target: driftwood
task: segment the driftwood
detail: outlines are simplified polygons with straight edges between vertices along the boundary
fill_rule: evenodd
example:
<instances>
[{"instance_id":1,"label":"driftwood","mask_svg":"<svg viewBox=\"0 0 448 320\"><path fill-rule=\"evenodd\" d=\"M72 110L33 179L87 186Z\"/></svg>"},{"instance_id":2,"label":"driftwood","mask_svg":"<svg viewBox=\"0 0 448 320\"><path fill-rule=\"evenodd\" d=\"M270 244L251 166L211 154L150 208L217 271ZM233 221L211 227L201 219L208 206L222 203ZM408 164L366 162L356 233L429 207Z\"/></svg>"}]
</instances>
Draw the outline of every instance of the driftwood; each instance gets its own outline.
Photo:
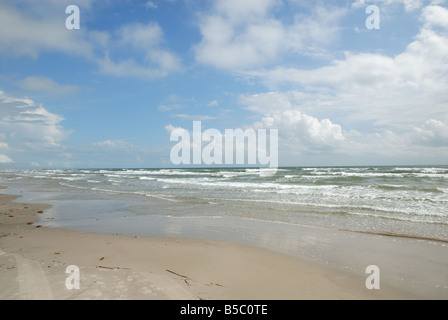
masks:
<instances>
[{"instance_id":1,"label":"driftwood","mask_svg":"<svg viewBox=\"0 0 448 320\"><path fill-rule=\"evenodd\" d=\"M187 276L177 273L168 269L166 269L166 271L181 277L189 280L193 280Z\"/></svg>"},{"instance_id":2,"label":"driftwood","mask_svg":"<svg viewBox=\"0 0 448 320\"><path fill-rule=\"evenodd\" d=\"M99 266L98 266L95 267L98 268L112 270L121 269L130 270L130 268L116 267Z\"/></svg>"}]
</instances>

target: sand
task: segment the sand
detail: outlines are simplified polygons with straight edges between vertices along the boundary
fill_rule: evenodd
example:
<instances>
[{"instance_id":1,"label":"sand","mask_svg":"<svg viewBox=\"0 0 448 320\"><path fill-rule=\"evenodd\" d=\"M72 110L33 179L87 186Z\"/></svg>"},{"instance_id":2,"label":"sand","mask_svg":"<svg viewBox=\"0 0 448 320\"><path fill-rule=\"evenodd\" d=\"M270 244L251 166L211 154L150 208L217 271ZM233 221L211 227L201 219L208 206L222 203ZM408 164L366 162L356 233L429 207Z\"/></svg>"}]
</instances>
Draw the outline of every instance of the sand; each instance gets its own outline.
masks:
<instances>
[{"instance_id":1,"label":"sand","mask_svg":"<svg viewBox=\"0 0 448 320\"><path fill-rule=\"evenodd\" d=\"M57 300L76 299L90 299L209 300L243 300L360 299L414 299L419 297L410 293L382 285L380 290L366 290L365 278L291 256L259 248L229 242L186 239L139 237L90 233L39 226L39 219L44 219L48 205L20 203L17 196L1 194L0 199L0 300L31 299L53 299ZM73 275L65 271L69 265L77 266L80 276L79 289L69 290L66 285L67 278Z\"/></svg>"}]
</instances>

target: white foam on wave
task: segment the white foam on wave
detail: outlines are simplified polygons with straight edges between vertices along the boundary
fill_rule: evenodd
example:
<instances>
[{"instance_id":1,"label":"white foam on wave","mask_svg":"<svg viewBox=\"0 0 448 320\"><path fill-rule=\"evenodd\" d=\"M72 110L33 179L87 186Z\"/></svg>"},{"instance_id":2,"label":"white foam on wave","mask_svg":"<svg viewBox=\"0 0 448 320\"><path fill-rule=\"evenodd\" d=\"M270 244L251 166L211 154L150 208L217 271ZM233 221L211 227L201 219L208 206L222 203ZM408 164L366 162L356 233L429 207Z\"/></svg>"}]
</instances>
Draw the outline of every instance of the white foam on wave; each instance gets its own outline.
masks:
<instances>
[{"instance_id":1,"label":"white foam on wave","mask_svg":"<svg viewBox=\"0 0 448 320\"><path fill-rule=\"evenodd\" d=\"M155 181L157 180L157 178L144 176L139 177L140 180L144 180Z\"/></svg>"},{"instance_id":2,"label":"white foam on wave","mask_svg":"<svg viewBox=\"0 0 448 320\"><path fill-rule=\"evenodd\" d=\"M14 171L18 178L54 179L59 183L70 187L114 194L134 194L187 204L190 198L230 206L251 203L250 208L271 208L275 212L284 210L294 212L294 207L298 208L301 213L303 208L325 213L326 210L334 212L340 211L370 218L398 218L404 221L420 221L438 223L448 220L447 196L448 186L444 179L448 178L448 168L326 168L282 169L272 180L260 177L260 169L215 169L211 170L165 169L133 169L119 170L115 169L77 170L38 170ZM349 177L362 177L366 179L359 180Z\"/></svg>"},{"instance_id":3,"label":"white foam on wave","mask_svg":"<svg viewBox=\"0 0 448 320\"><path fill-rule=\"evenodd\" d=\"M153 170L133 170L125 171L118 174L127 175L162 175L185 176L210 175L210 173L208 172L196 171L189 171L182 169L157 169Z\"/></svg>"}]
</instances>

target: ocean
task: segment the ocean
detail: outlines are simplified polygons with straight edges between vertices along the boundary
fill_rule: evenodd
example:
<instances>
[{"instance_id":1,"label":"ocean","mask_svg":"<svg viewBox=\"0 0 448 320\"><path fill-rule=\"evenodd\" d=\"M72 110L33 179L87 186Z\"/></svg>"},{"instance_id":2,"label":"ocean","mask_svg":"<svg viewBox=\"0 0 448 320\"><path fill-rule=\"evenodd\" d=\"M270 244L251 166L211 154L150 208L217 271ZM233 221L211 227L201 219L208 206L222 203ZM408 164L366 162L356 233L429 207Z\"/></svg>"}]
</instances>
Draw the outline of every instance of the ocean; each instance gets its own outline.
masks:
<instances>
[{"instance_id":1,"label":"ocean","mask_svg":"<svg viewBox=\"0 0 448 320\"><path fill-rule=\"evenodd\" d=\"M107 215L121 214L120 224L126 224L126 217L180 218L215 219L226 218L238 221L263 221L291 225L298 225L358 232L448 241L448 166L381 166L377 167L316 167L280 168L274 175L266 169L218 168L184 169L66 169L49 170L41 169L19 170L0 170L0 184L8 185L12 190L27 194L23 201L27 200L54 204L66 202L67 206L46 222L55 226L76 226L80 229L91 221L107 221ZM67 209L77 199L87 199L91 205L90 209L86 206L71 211ZM108 200L116 205L108 205L102 200ZM87 219L83 224L75 222Z\"/></svg>"}]
</instances>

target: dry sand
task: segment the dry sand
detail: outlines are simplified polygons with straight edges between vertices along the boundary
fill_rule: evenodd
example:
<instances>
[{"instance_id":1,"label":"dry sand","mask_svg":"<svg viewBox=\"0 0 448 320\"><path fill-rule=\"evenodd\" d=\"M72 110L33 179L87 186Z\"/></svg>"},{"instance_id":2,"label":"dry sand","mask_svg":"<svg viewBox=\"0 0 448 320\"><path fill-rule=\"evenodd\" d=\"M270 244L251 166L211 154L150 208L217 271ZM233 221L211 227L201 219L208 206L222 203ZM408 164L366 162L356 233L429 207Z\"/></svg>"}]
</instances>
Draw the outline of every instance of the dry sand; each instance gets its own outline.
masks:
<instances>
[{"instance_id":1,"label":"dry sand","mask_svg":"<svg viewBox=\"0 0 448 320\"><path fill-rule=\"evenodd\" d=\"M290 256L266 250L228 242L185 239L138 237L87 233L39 226L39 219L45 219L46 205L20 203L18 197L10 195L0 195L0 299L192 299L224 299L241 300L279 299L286 300L311 299L411 299L415 297L407 293L383 286L378 290L366 290L365 279ZM80 289L69 290L66 286L66 267L75 264L80 270Z\"/></svg>"}]
</instances>

